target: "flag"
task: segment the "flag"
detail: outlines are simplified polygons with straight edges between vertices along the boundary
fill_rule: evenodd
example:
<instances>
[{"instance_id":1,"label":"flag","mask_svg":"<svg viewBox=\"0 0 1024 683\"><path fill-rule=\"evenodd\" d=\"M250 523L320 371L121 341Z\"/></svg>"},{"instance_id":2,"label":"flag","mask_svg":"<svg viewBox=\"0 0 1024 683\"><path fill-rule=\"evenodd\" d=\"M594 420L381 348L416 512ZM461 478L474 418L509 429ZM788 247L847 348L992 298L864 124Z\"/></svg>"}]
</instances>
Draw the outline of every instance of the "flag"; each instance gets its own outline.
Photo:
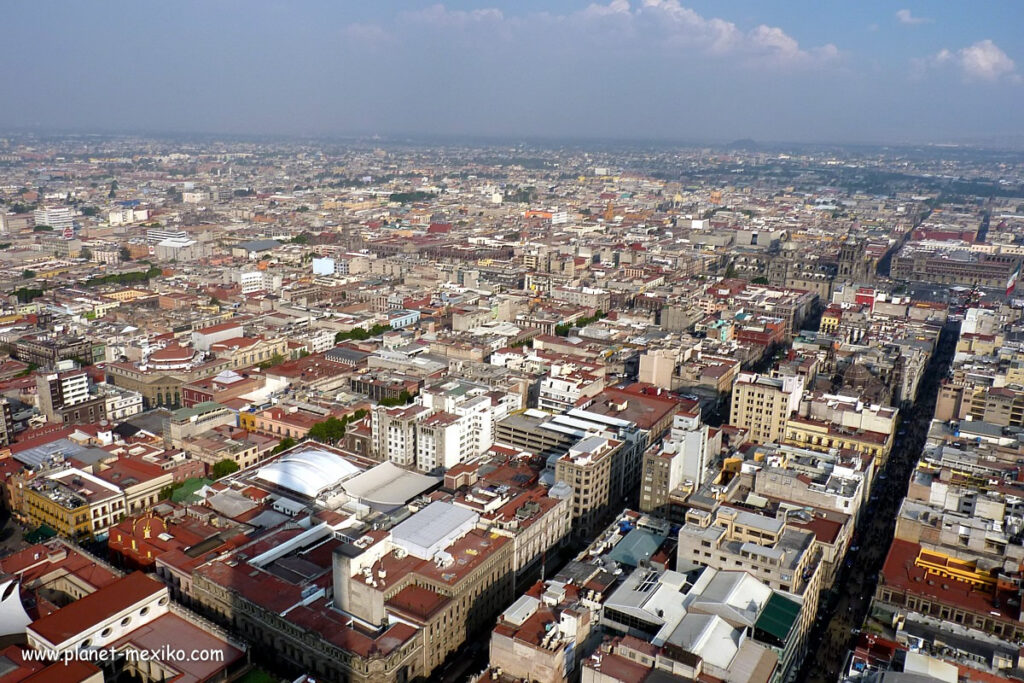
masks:
<instances>
[{"instance_id":1,"label":"flag","mask_svg":"<svg viewBox=\"0 0 1024 683\"><path fill-rule=\"evenodd\" d=\"M1010 276L1007 283L1006 291L1006 295L1009 296L1015 290L1016 284L1020 274L1021 268L1021 264L1019 261L1018 264Z\"/></svg>"}]
</instances>

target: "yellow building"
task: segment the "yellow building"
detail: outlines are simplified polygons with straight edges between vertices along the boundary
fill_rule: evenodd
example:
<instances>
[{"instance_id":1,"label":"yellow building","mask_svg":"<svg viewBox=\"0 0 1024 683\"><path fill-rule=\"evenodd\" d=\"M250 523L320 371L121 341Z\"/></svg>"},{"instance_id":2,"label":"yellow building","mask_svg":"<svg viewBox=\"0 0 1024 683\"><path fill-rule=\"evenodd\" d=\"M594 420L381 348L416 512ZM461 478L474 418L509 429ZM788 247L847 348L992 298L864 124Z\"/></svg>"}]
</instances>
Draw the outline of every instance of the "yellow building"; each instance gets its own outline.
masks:
<instances>
[{"instance_id":1,"label":"yellow building","mask_svg":"<svg viewBox=\"0 0 1024 683\"><path fill-rule=\"evenodd\" d=\"M835 307L829 307L823 314L820 323L820 332L827 335L833 335L837 330L841 321L841 309Z\"/></svg>"},{"instance_id":2,"label":"yellow building","mask_svg":"<svg viewBox=\"0 0 1024 683\"><path fill-rule=\"evenodd\" d=\"M786 420L798 407L803 388L803 379L797 376L791 376L776 378L747 373L739 373L733 387L730 417L731 424L748 430L751 441L758 444L771 443L781 443L785 435Z\"/></svg>"},{"instance_id":3,"label":"yellow building","mask_svg":"<svg viewBox=\"0 0 1024 683\"><path fill-rule=\"evenodd\" d=\"M108 528L125 516L126 509L124 494L119 488L81 470L72 468L45 475L38 476L22 484L21 515L33 526L46 525L62 536L73 539L91 539L106 532Z\"/></svg>"},{"instance_id":4,"label":"yellow building","mask_svg":"<svg viewBox=\"0 0 1024 683\"><path fill-rule=\"evenodd\" d=\"M120 302L129 302L139 298L148 297L153 295L153 292L143 289L129 288L103 294L107 297Z\"/></svg>"},{"instance_id":5,"label":"yellow building","mask_svg":"<svg viewBox=\"0 0 1024 683\"><path fill-rule=\"evenodd\" d=\"M884 462L891 450L893 435L865 430L857 430L836 425L830 422L794 416L786 421L784 444L825 453L831 449L845 449L870 455L879 462Z\"/></svg>"},{"instance_id":6,"label":"yellow building","mask_svg":"<svg viewBox=\"0 0 1024 683\"><path fill-rule=\"evenodd\" d=\"M232 369L247 368L269 360L276 356L286 357L287 349L287 340L283 338L269 339L261 337L237 337L212 344L209 349L216 355L219 360L228 360Z\"/></svg>"}]
</instances>

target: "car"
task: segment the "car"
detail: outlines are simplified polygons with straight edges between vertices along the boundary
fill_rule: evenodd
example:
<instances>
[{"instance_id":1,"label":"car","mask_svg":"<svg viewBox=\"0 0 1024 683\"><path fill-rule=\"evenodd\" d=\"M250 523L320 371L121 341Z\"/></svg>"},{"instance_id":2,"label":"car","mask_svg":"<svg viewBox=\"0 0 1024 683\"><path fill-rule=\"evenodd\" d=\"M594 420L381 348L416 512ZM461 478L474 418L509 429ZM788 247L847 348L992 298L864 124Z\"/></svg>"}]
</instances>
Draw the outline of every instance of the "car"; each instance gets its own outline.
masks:
<instances>
[{"instance_id":1,"label":"car","mask_svg":"<svg viewBox=\"0 0 1024 683\"><path fill-rule=\"evenodd\" d=\"M884 473L880 473L882 474L879 474L879 479L883 481L887 479L888 477L888 475Z\"/></svg>"},{"instance_id":2,"label":"car","mask_svg":"<svg viewBox=\"0 0 1024 683\"><path fill-rule=\"evenodd\" d=\"M860 550L860 546L859 545L855 545L850 548L850 552L857 552Z\"/></svg>"}]
</instances>

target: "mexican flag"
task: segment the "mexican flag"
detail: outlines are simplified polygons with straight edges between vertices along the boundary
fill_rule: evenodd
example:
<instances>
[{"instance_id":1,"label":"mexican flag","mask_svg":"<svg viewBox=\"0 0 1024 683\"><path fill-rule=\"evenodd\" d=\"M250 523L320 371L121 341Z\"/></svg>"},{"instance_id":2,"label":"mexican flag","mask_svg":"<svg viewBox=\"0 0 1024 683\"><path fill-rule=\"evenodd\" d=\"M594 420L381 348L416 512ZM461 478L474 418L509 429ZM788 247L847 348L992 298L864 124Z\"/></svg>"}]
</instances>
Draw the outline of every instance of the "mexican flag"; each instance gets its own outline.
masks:
<instances>
[{"instance_id":1,"label":"mexican flag","mask_svg":"<svg viewBox=\"0 0 1024 683\"><path fill-rule=\"evenodd\" d=\"M1020 275L1021 268L1021 264L1019 261L1017 266L1010 276L1007 282L1006 295L1009 296L1015 290L1018 279Z\"/></svg>"}]
</instances>

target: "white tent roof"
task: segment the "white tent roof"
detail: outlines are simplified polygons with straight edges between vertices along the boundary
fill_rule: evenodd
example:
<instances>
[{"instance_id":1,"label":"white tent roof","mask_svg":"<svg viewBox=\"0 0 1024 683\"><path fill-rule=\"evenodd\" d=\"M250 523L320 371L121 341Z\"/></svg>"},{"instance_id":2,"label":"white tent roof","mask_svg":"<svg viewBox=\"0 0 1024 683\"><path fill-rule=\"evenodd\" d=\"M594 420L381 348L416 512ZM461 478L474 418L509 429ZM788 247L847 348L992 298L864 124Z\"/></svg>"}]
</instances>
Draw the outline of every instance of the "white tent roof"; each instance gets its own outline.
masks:
<instances>
[{"instance_id":1,"label":"white tent roof","mask_svg":"<svg viewBox=\"0 0 1024 683\"><path fill-rule=\"evenodd\" d=\"M439 478L408 471L400 468L388 460L345 481L343 488L351 497L380 505L401 506L440 482Z\"/></svg>"},{"instance_id":2,"label":"white tent roof","mask_svg":"<svg viewBox=\"0 0 1024 683\"><path fill-rule=\"evenodd\" d=\"M288 455L259 469L256 474L256 479L311 497L315 497L324 491L337 485L340 481L360 472L360 468L338 455L318 448L309 448Z\"/></svg>"}]
</instances>

